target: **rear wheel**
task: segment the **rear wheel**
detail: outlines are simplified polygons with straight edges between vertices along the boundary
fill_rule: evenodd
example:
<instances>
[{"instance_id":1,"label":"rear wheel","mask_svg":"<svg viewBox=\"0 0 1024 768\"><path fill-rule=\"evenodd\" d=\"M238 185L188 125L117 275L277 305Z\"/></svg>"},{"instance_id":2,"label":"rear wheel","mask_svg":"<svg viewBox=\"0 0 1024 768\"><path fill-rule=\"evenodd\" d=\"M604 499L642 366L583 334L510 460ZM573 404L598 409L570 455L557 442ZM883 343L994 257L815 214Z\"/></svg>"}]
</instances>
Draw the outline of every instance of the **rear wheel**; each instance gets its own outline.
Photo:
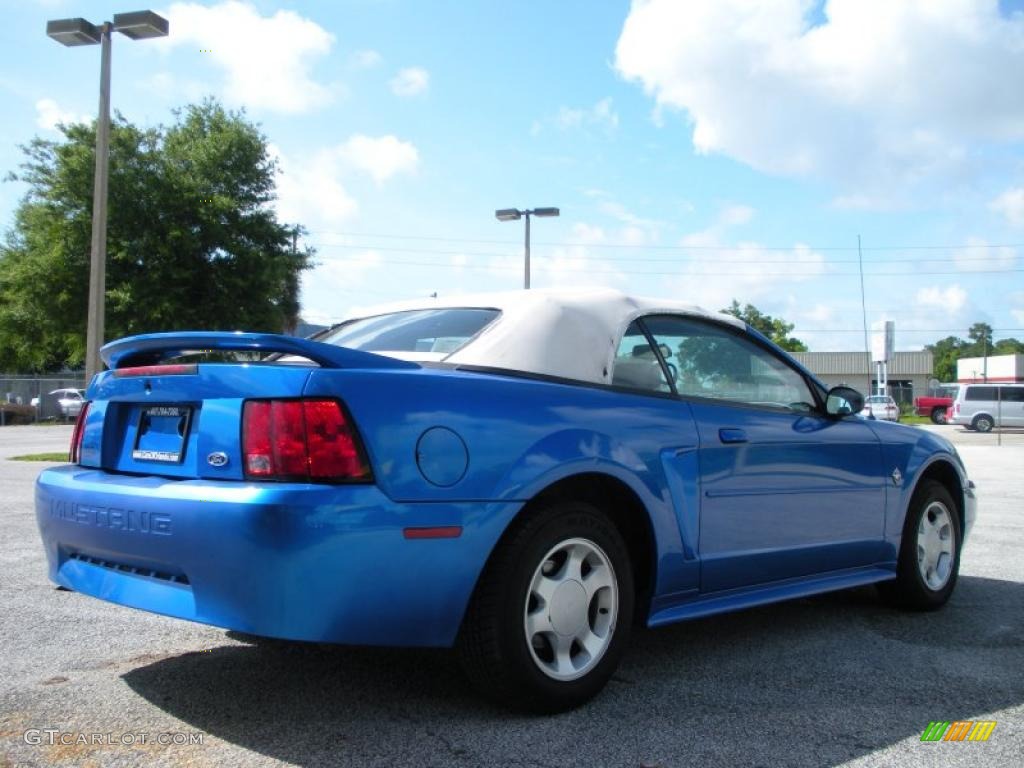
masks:
<instances>
[{"instance_id":1,"label":"rear wheel","mask_svg":"<svg viewBox=\"0 0 1024 768\"><path fill-rule=\"evenodd\" d=\"M934 408L931 413L931 421L937 425L942 425L947 423L946 414L946 409L942 408Z\"/></svg>"},{"instance_id":2,"label":"rear wheel","mask_svg":"<svg viewBox=\"0 0 1024 768\"><path fill-rule=\"evenodd\" d=\"M984 414L976 416L972 422L972 428L983 433L988 433L993 429L994 423L992 417Z\"/></svg>"},{"instance_id":3,"label":"rear wheel","mask_svg":"<svg viewBox=\"0 0 1024 768\"><path fill-rule=\"evenodd\" d=\"M505 706L544 714L574 708L596 695L614 673L628 640L635 602L632 570L625 542L607 516L589 503L558 503L534 511L518 523L494 553L471 600L458 642L458 654L469 679L484 695Z\"/></svg>"},{"instance_id":4,"label":"rear wheel","mask_svg":"<svg viewBox=\"0 0 1024 768\"><path fill-rule=\"evenodd\" d=\"M932 480L924 480L915 492L905 522L897 568L897 580L879 585L883 595L896 606L911 610L935 610L947 602L953 591L958 576L961 534L956 505L946 486Z\"/></svg>"}]
</instances>

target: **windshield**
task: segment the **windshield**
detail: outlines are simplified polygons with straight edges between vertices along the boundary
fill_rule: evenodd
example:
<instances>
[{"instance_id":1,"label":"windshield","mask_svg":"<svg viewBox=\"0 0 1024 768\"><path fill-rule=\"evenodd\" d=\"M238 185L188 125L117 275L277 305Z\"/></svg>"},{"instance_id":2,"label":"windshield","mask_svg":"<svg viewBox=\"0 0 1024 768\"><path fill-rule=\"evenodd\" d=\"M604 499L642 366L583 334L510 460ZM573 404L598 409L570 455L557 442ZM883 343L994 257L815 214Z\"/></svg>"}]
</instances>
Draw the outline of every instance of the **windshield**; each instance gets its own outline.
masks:
<instances>
[{"instance_id":1,"label":"windshield","mask_svg":"<svg viewBox=\"0 0 1024 768\"><path fill-rule=\"evenodd\" d=\"M399 312L350 321L324 334L318 341L363 351L440 360L458 350L488 325L500 314L499 310L486 308L446 308Z\"/></svg>"}]
</instances>

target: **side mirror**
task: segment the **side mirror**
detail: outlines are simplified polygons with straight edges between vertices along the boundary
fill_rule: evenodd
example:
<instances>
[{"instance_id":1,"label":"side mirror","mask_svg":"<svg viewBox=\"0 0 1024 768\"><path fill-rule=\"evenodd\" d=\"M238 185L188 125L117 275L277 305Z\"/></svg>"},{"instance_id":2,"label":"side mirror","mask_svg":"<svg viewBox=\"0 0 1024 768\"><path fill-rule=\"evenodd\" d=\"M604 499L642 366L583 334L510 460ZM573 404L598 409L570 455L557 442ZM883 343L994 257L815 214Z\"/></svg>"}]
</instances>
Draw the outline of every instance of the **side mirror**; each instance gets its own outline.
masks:
<instances>
[{"instance_id":1,"label":"side mirror","mask_svg":"<svg viewBox=\"0 0 1024 768\"><path fill-rule=\"evenodd\" d=\"M864 407L864 396L853 388L842 386L837 386L827 391L826 410L830 416L839 417L859 413Z\"/></svg>"}]
</instances>

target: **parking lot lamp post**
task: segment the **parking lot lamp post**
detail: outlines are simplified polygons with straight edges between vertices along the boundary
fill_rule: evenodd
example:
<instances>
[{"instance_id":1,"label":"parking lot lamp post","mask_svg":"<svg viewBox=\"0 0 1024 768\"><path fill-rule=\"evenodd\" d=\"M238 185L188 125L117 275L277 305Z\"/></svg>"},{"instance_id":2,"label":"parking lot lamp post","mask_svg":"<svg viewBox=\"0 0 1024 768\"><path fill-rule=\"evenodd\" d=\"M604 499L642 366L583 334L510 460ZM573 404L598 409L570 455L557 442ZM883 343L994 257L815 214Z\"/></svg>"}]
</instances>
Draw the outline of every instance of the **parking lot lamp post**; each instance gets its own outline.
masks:
<instances>
[{"instance_id":1,"label":"parking lot lamp post","mask_svg":"<svg viewBox=\"0 0 1024 768\"><path fill-rule=\"evenodd\" d=\"M552 207L539 208L522 210L516 209L500 209L495 211L496 218L500 221L513 221L525 217L524 273L524 289L530 289L530 216L547 217L556 217L560 215L560 208Z\"/></svg>"},{"instance_id":2,"label":"parking lot lamp post","mask_svg":"<svg viewBox=\"0 0 1024 768\"><path fill-rule=\"evenodd\" d=\"M167 20L152 11L139 11L114 15L113 19L96 26L80 17L47 21L47 35L63 45L70 47L101 44L101 66L99 112L97 120L89 283L86 355L86 385L101 368L99 350L103 343L105 314L105 275L108 173L109 167L111 34L116 30L133 40L167 36L169 27Z\"/></svg>"}]
</instances>

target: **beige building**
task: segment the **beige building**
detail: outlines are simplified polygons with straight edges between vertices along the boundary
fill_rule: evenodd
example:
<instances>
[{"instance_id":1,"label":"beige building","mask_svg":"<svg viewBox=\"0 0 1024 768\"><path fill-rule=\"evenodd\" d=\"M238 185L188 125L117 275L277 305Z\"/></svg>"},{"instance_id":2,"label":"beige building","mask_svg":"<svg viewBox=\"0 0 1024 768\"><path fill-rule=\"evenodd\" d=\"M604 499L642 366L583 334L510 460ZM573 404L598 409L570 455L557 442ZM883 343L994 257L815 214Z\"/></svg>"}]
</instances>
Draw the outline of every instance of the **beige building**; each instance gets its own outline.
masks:
<instances>
[{"instance_id":1,"label":"beige building","mask_svg":"<svg viewBox=\"0 0 1024 768\"><path fill-rule=\"evenodd\" d=\"M871 394L875 385L875 367L866 352L797 352L792 355L828 386L844 385L853 387L865 394ZM896 352L888 367L889 393L900 403L912 403L913 398L927 393L933 376L933 354L927 351Z\"/></svg>"}]
</instances>

